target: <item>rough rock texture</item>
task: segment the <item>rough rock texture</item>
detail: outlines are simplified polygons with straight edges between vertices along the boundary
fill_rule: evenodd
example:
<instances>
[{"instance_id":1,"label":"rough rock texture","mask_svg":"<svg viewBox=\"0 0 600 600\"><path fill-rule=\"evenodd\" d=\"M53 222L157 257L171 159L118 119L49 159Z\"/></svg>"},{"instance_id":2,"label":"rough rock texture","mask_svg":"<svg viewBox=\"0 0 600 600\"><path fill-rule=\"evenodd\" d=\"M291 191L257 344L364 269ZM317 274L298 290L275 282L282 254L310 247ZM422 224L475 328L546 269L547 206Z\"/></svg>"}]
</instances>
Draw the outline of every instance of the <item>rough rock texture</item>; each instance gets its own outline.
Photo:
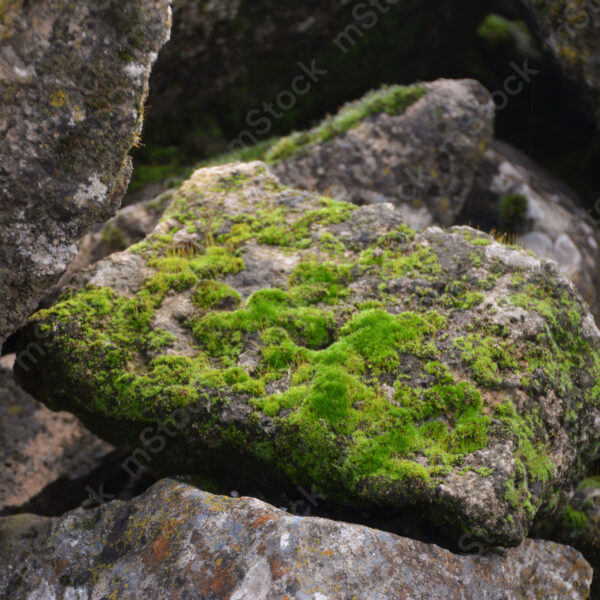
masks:
<instances>
[{"instance_id":1,"label":"rough rock texture","mask_svg":"<svg viewBox=\"0 0 600 600\"><path fill-rule=\"evenodd\" d=\"M96 224L105 221L114 214L128 184L131 170L128 150L139 140L150 69L160 47L168 38L170 22L170 0L112 0L100 2L50 0L42 3L8 0L0 4L0 228L0 341L16 329L35 308L46 289L58 280L77 251L77 242Z\"/></svg>"},{"instance_id":2,"label":"rough rock texture","mask_svg":"<svg viewBox=\"0 0 600 600\"><path fill-rule=\"evenodd\" d=\"M521 0L531 14L537 28L537 35L543 42L543 48L549 49L560 65L565 75L576 81L588 92L599 123L600 123L600 6L596 0L573 0L569 2L565 0Z\"/></svg>"},{"instance_id":3,"label":"rough rock texture","mask_svg":"<svg viewBox=\"0 0 600 600\"><path fill-rule=\"evenodd\" d=\"M421 227L433 224L451 225L460 211L472 186L478 163L493 134L494 104L488 92L474 80L440 80L423 86L385 88L343 108L340 112L311 131L293 135L280 141L267 155L275 173L286 183L327 193L338 199L361 204L392 202L400 208L408 225ZM397 97L403 100L396 106L393 101Z\"/></svg>"},{"instance_id":4,"label":"rough rock texture","mask_svg":"<svg viewBox=\"0 0 600 600\"><path fill-rule=\"evenodd\" d=\"M0 512L25 505L47 486L61 479L75 479L92 472L113 449L110 445L93 436L74 416L66 413L53 413L35 401L18 387L14 381L12 371L0 368L0 463L2 475L0 482Z\"/></svg>"},{"instance_id":5,"label":"rough rock texture","mask_svg":"<svg viewBox=\"0 0 600 600\"><path fill-rule=\"evenodd\" d=\"M505 232L516 238L516 242L541 257L555 260L563 271L576 285L600 324L600 233L597 225L587 212L583 210L575 192L515 148L495 140L485 153L473 189L459 218L459 222L472 225L488 231L494 229Z\"/></svg>"},{"instance_id":6,"label":"rough rock texture","mask_svg":"<svg viewBox=\"0 0 600 600\"><path fill-rule=\"evenodd\" d=\"M415 504L451 531L466 528L507 546L521 543L539 506L556 488L567 484L597 452L600 423L600 334L582 299L556 265L495 242L491 237L466 227L445 232L435 227L418 234L405 226L390 203L358 207L282 186L261 162L200 169L181 188L153 234L126 252L113 254L76 278L80 292L33 318L23 335L15 370L26 389L53 408L69 409L107 439L139 448L137 458L172 472L209 472L220 481L254 478L279 489L317 484L332 501L347 505L398 508Z\"/></svg>"},{"instance_id":7,"label":"rough rock texture","mask_svg":"<svg viewBox=\"0 0 600 600\"><path fill-rule=\"evenodd\" d=\"M118 598L122 600L155 599L242 600L329 600L360 597L365 600L395 600L401 597L422 600L449 598L460 600L523 600L533 598L574 600L587 599L592 571L581 555L570 548L549 542L526 540L519 548L480 556L459 556L437 547L364 527L321 519L293 516L255 499L217 496L165 479L131 503L113 502L92 511L77 510L53 521L26 515L0 520L0 600L23 600L35 598Z\"/></svg>"},{"instance_id":8,"label":"rough rock texture","mask_svg":"<svg viewBox=\"0 0 600 600\"><path fill-rule=\"evenodd\" d=\"M80 271L90 265L115 252L124 250L147 236L154 228L172 198L172 192L166 192L150 200L143 201L120 209L116 215L105 224L98 227L83 238L79 246L77 255L69 265L66 271L50 294L50 298L55 298L73 278ZM48 301L47 297L44 302Z\"/></svg>"}]
</instances>

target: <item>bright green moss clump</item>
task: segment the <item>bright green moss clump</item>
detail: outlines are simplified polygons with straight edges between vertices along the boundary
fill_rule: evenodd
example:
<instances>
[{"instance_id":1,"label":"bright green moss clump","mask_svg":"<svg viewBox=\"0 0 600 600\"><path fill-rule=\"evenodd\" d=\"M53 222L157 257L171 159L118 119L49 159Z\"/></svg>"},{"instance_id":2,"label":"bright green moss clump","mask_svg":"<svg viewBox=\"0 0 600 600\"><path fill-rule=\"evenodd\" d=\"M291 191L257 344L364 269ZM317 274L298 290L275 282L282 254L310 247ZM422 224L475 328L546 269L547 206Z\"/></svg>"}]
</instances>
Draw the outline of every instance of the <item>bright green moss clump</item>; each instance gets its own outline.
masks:
<instances>
[{"instance_id":1,"label":"bright green moss clump","mask_svg":"<svg viewBox=\"0 0 600 600\"><path fill-rule=\"evenodd\" d=\"M426 92L426 87L421 85L407 86L394 85L371 92L359 100L345 105L335 116L329 117L314 129L295 133L278 141L266 154L265 158L266 162L278 162L289 158L302 151L305 147L323 143L356 127L368 117L383 113L394 115L400 114L413 104L423 97Z\"/></svg>"}]
</instances>

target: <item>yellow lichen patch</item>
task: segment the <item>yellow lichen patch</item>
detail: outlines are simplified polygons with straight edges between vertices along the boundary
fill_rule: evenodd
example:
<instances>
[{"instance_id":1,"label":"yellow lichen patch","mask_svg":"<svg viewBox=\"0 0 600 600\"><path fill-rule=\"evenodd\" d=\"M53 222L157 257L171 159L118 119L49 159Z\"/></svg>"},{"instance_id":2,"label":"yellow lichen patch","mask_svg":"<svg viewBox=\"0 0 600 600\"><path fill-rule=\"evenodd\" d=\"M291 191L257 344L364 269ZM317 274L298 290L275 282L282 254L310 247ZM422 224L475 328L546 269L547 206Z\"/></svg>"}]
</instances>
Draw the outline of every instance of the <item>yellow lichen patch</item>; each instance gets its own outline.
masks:
<instances>
[{"instance_id":1,"label":"yellow lichen patch","mask_svg":"<svg viewBox=\"0 0 600 600\"><path fill-rule=\"evenodd\" d=\"M48 101L50 105L54 108L59 108L64 106L66 101L67 93L65 89L59 88L50 93L49 99Z\"/></svg>"}]
</instances>

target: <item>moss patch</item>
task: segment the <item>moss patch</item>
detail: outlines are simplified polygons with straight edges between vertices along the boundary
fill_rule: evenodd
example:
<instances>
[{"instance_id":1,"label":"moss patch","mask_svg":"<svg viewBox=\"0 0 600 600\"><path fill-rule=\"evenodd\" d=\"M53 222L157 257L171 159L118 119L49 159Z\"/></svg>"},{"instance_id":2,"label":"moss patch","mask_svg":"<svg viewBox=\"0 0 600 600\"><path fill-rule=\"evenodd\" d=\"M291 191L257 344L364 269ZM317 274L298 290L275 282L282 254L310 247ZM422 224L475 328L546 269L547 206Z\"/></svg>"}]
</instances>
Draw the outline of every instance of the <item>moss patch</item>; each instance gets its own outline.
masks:
<instances>
[{"instance_id":1,"label":"moss patch","mask_svg":"<svg viewBox=\"0 0 600 600\"><path fill-rule=\"evenodd\" d=\"M426 92L426 88L420 85L410 86L396 86L386 86L379 90L371 92L359 100L345 105L337 114L324 120L316 127L307 131L296 132L280 140L266 153L265 158L266 162L279 162L287 159L297 154L307 147L326 142L356 127L368 117L383 113L391 115L397 115L402 113L411 105L423 97Z\"/></svg>"}]
</instances>

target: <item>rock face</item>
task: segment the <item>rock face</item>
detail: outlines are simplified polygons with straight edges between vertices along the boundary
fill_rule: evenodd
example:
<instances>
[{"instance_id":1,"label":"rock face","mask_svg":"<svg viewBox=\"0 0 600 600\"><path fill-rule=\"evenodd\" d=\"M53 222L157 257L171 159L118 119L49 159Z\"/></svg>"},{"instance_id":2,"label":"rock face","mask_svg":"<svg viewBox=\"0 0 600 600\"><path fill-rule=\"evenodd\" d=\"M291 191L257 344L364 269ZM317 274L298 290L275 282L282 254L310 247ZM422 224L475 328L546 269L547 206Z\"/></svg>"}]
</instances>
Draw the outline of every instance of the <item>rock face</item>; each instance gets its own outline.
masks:
<instances>
[{"instance_id":1,"label":"rock face","mask_svg":"<svg viewBox=\"0 0 600 600\"><path fill-rule=\"evenodd\" d=\"M25 505L47 486L61 479L75 479L93 471L113 449L109 444L100 440L87 431L75 417L66 413L53 413L35 401L15 384L12 371L0 368L0 464L2 468L2 478L0 482L0 512Z\"/></svg>"},{"instance_id":2,"label":"rock face","mask_svg":"<svg viewBox=\"0 0 600 600\"><path fill-rule=\"evenodd\" d=\"M428 600L435 598L517 600L541 597L551 600L582 600L588 596L592 571L581 555L570 548L549 542L527 540L518 548L482 556L459 556L437 547L364 527L321 519L293 516L255 499L215 496L166 479L131 503L113 502L92 511L77 510L53 521L25 515L0 520L0 600L61 597L84 599L117 597L123 600L149 598L258 600L355 598L378 600L405 598Z\"/></svg>"},{"instance_id":3,"label":"rock face","mask_svg":"<svg viewBox=\"0 0 600 600\"><path fill-rule=\"evenodd\" d=\"M490 237L466 227L445 232L435 227L418 234L404 225L391 204L358 207L282 186L261 162L198 170L176 195L153 234L124 253L115 253L75 279L81 291L32 319L23 336L15 373L28 391L51 407L72 410L94 431L112 441L138 448L137 458L172 472L207 472L224 481L258 480L278 489L317 484L330 500L344 505L400 508L414 504L451 531L466 529L508 546L521 543L537 510L556 488L567 484L597 452L600 421L600 334L578 293L553 262L542 261L521 250L504 247Z\"/></svg>"},{"instance_id":4,"label":"rock face","mask_svg":"<svg viewBox=\"0 0 600 600\"><path fill-rule=\"evenodd\" d=\"M267 155L275 173L286 183L327 193L338 199L360 204L391 202L400 208L408 225L419 227L435 224L451 225L462 208L473 184L477 165L493 133L494 104L487 90L474 80L440 80L433 83L405 88L396 86L371 93L357 102L347 105L334 117L328 119L313 130L295 134L280 141Z\"/></svg>"},{"instance_id":5,"label":"rock face","mask_svg":"<svg viewBox=\"0 0 600 600\"><path fill-rule=\"evenodd\" d=\"M479 173L458 222L475 226L488 231L495 229L505 232L516 238L516 242L540 257L555 260L563 271L576 285L600 324L600 233L593 219L582 209L575 193L562 182L547 172L518 150L499 141L494 141L485 153L479 169Z\"/></svg>"},{"instance_id":6,"label":"rock face","mask_svg":"<svg viewBox=\"0 0 600 600\"><path fill-rule=\"evenodd\" d=\"M172 192L166 192L150 200L143 201L120 209L117 214L104 225L98 227L83 238L79 246L77 256L69 265L66 271L50 294L51 298L57 296L79 271L90 265L115 252L121 251L140 241L153 230L172 197ZM47 297L44 302L48 301Z\"/></svg>"},{"instance_id":7,"label":"rock face","mask_svg":"<svg viewBox=\"0 0 600 600\"><path fill-rule=\"evenodd\" d=\"M33 4L19 0L10 0L0 5L0 136L3 141L0 150L0 309L0 341L15 330L36 307L45 290L58 280L77 251L77 242L95 225L108 219L116 210L128 184L131 170L128 151L139 139L150 68L169 33L170 0L111 0L99 3L76 1L68 3L56 0Z\"/></svg>"},{"instance_id":8,"label":"rock face","mask_svg":"<svg viewBox=\"0 0 600 600\"><path fill-rule=\"evenodd\" d=\"M598 4L595 0L576 0L568 3L561 0L521 0L530 13L537 27L537 33L545 48L549 50L561 66L565 76L577 81L588 93L600 124L600 12Z\"/></svg>"}]
</instances>

